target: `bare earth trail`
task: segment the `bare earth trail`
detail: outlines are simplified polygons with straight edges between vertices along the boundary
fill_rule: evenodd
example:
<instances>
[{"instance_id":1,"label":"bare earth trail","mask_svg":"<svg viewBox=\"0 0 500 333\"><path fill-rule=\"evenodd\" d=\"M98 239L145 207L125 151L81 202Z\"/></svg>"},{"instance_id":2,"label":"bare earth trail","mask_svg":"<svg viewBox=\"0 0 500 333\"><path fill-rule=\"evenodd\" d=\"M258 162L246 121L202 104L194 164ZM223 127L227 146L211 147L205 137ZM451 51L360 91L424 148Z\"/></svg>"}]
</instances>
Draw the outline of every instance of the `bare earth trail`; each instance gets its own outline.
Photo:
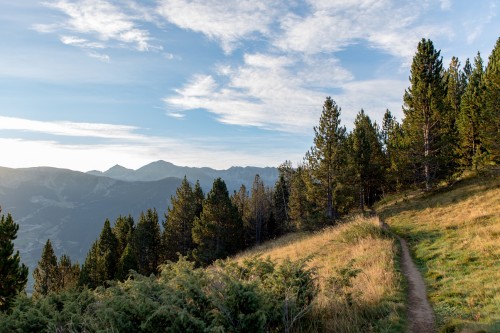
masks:
<instances>
[{"instance_id":1,"label":"bare earth trail","mask_svg":"<svg viewBox=\"0 0 500 333\"><path fill-rule=\"evenodd\" d=\"M407 243L403 238L396 236L400 242L402 251L401 262L402 270L408 282L408 307L407 311L408 325L408 333L431 333L435 332L435 319L433 311L427 299L425 284L423 279L415 264L411 258ZM383 228L390 230L387 224L381 221L381 224Z\"/></svg>"}]
</instances>

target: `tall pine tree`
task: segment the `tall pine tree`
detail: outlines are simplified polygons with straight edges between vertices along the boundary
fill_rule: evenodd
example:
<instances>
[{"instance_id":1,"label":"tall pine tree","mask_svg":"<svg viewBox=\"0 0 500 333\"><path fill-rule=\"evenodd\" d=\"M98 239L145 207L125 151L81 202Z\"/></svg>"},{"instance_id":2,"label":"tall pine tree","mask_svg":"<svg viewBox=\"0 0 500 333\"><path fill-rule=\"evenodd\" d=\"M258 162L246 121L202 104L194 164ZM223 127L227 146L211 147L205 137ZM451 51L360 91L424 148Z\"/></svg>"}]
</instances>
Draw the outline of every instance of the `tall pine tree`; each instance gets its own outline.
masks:
<instances>
[{"instance_id":1,"label":"tall pine tree","mask_svg":"<svg viewBox=\"0 0 500 333\"><path fill-rule=\"evenodd\" d=\"M27 281L28 269L25 265L20 263L19 251L14 252L14 246L13 242L17 237L17 232L19 228L19 225L15 223L11 215L9 213L6 218L3 214L0 220L0 311L8 311L17 294L24 290Z\"/></svg>"},{"instance_id":2,"label":"tall pine tree","mask_svg":"<svg viewBox=\"0 0 500 333\"><path fill-rule=\"evenodd\" d=\"M350 136L352 146L350 151L353 161L354 174L355 178L354 183L356 185L359 198L359 207L363 211L365 204L372 205L379 194L384 182L384 159L378 133L376 128L367 115L361 109L356 118L354 124L354 129Z\"/></svg>"},{"instance_id":3,"label":"tall pine tree","mask_svg":"<svg viewBox=\"0 0 500 333\"><path fill-rule=\"evenodd\" d=\"M161 232L156 209L148 209L146 213L142 212L134 234L134 249L137 260L138 268L139 273L146 276L157 273L158 266L160 263L161 239Z\"/></svg>"},{"instance_id":4,"label":"tall pine tree","mask_svg":"<svg viewBox=\"0 0 500 333\"><path fill-rule=\"evenodd\" d=\"M500 163L500 38L498 38L495 46L489 58L489 60L484 77L485 92L484 95L484 110L481 122L480 123L480 132L484 148L487 152L489 161L496 163Z\"/></svg>"},{"instance_id":5,"label":"tall pine tree","mask_svg":"<svg viewBox=\"0 0 500 333\"><path fill-rule=\"evenodd\" d=\"M465 168L476 167L480 162L482 153L481 149L480 126L480 122L482 117L484 85L483 79L484 71L482 59L478 51L478 53L474 60L474 65L471 72L467 77L467 86L461 100L460 112L457 121L457 126L459 135L461 163Z\"/></svg>"},{"instance_id":6,"label":"tall pine tree","mask_svg":"<svg viewBox=\"0 0 500 333\"><path fill-rule=\"evenodd\" d=\"M220 177L214 181L213 186L203 204L203 209L200 218L196 218L193 226L192 235L194 241L198 246L194 253L194 255L199 262L203 264L208 264L216 259L223 258L234 253L242 248L242 222L237 209L233 204L229 196L225 182Z\"/></svg>"},{"instance_id":7,"label":"tall pine tree","mask_svg":"<svg viewBox=\"0 0 500 333\"><path fill-rule=\"evenodd\" d=\"M405 118L402 123L409 145L409 154L415 169L420 170L426 189L430 189L435 178L447 161L441 161L441 153L443 149L442 134L443 119L445 110L446 84L443 75L443 69L440 51L436 50L431 40L422 39L419 44L411 66L410 87L405 91L404 100L405 105L404 110Z\"/></svg>"},{"instance_id":8,"label":"tall pine tree","mask_svg":"<svg viewBox=\"0 0 500 333\"><path fill-rule=\"evenodd\" d=\"M171 197L171 205L168 209L163 226L162 240L163 246L163 261L167 260L176 261L178 257L177 253L184 256L188 255L194 247L192 239L192 226L197 213L197 202L195 194L192 189L190 184L185 176L181 184L176 191L176 195Z\"/></svg>"},{"instance_id":9,"label":"tall pine tree","mask_svg":"<svg viewBox=\"0 0 500 333\"><path fill-rule=\"evenodd\" d=\"M49 238L43 249L40 261L39 262L33 273L34 283L34 288L33 297L38 298L48 295L50 293L59 291L60 282L59 271L58 267L57 258L54 252L52 244Z\"/></svg>"},{"instance_id":10,"label":"tall pine tree","mask_svg":"<svg viewBox=\"0 0 500 333\"><path fill-rule=\"evenodd\" d=\"M315 199L323 213L327 223L331 223L334 219L338 217L338 208L335 204L340 204L335 196L337 188L341 182L342 174L342 169L345 163L346 128L340 125L340 116L341 108L328 96L324 103L318 127L314 127L314 145L307 156L315 186Z\"/></svg>"}]
</instances>

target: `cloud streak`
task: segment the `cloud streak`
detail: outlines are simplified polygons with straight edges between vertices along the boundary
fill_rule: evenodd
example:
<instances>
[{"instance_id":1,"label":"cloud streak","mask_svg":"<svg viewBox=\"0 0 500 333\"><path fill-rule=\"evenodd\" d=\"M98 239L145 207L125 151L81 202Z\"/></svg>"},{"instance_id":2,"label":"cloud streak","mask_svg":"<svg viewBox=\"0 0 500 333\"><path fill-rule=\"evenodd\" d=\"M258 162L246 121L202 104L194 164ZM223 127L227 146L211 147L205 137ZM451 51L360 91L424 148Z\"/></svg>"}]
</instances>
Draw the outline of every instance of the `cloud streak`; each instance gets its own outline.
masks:
<instances>
[{"instance_id":1,"label":"cloud streak","mask_svg":"<svg viewBox=\"0 0 500 333\"><path fill-rule=\"evenodd\" d=\"M152 38L147 30L139 28L135 17L124 12L122 8L108 1L102 0L87 0L72 2L64 0L44 2L45 6L56 10L63 14L63 18L59 23L42 24L38 23L33 25L33 29L41 33L68 32L82 36L72 36L62 35L61 42L67 45L88 49L126 46L130 46L139 51L147 51L156 47L152 45Z\"/></svg>"},{"instance_id":2,"label":"cloud streak","mask_svg":"<svg viewBox=\"0 0 500 333\"><path fill-rule=\"evenodd\" d=\"M237 152L228 143L216 138L199 138L181 139L158 136L143 135L138 133L141 129L133 126L97 123L60 122L42 121L9 117L0 117L0 129L4 133L9 132L9 138L0 137L0 147L2 147L2 166L13 167L30 167L34 165L45 166L55 164L59 167L82 171L86 171L94 169L103 170L103 166L111 167L117 163L130 168L138 168L152 161L163 159L179 165L206 166L221 169L226 169L232 166L277 166L286 159L298 160L303 153L300 149L283 149L266 140L257 142L253 140L243 139L239 141L240 148ZM71 137L80 138L79 143L69 143L61 137ZM43 134L45 138L32 139L33 133ZM31 134L27 136L22 133ZM52 139L45 139L52 136Z\"/></svg>"}]
</instances>

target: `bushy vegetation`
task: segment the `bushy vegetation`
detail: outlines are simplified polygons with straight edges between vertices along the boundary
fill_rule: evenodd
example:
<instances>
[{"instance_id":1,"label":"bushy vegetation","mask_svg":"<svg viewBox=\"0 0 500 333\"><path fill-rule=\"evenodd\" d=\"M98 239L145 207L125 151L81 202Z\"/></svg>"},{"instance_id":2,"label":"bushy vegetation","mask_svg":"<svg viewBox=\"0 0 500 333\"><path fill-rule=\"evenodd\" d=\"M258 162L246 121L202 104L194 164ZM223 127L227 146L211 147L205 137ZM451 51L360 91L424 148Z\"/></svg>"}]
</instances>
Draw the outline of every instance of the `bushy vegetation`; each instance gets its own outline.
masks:
<instances>
[{"instance_id":1,"label":"bushy vegetation","mask_svg":"<svg viewBox=\"0 0 500 333\"><path fill-rule=\"evenodd\" d=\"M219 261L208 269L195 268L193 263L182 257L178 262L161 265L159 276L146 277L135 272L126 281L113 283L107 288L72 290L52 294L40 299L22 297L18 298L11 314L0 314L0 332L227 332L275 332L290 331L299 319L307 313L317 292L314 270L306 267L304 261L285 261L277 265L269 260L253 258L240 264Z\"/></svg>"}]
</instances>

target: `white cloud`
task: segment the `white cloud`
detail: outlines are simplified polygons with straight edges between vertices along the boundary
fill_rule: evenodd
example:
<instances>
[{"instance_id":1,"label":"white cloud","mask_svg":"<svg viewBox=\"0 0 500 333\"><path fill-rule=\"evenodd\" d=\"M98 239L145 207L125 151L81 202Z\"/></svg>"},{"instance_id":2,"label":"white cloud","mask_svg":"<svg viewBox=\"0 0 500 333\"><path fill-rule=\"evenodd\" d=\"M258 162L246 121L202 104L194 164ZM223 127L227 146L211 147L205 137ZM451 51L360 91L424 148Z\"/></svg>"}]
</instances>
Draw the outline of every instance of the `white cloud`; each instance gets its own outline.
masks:
<instances>
[{"instance_id":1,"label":"white cloud","mask_svg":"<svg viewBox=\"0 0 500 333\"><path fill-rule=\"evenodd\" d=\"M86 38L75 36L64 36L60 39L63 43L84 48L99 48L112 46L111 42L115 42L127 45L133 45L136 50L143 51L147 51L152 47L151 43L152 39L148 31L143 29L138 28L134 17L125 13L123 9L106 0L85 0L76 2L72 2L65 0L50 2L45 2L45 6L61 11L65 16L62 22L50 24L36 24L32 26L37 31L46 33L60 31L67 31L80 34L87 36ZM98 41L88 41L88 38L96 39Z\"/></svg>"},{"instance_id":2,"label":"white cloud","mask_svg":"<svg viewBox=\"0 0 500 333\"><path fill-rule=\"evenodd\" d=\"M107 54L103 54L95 52L88 52L88 55L93 58L97 59L103 62L109 63L110 62L110 58Z\"/></svg>"},{"instance_id":3,"label":"white cloud","mask_svg":"<svg viewBox=\"0 0 500 333\"><path fill-rule=\"evenodd\" d=\"M197 75L181 89L177 89L175 94L164 98L168 109L183 111L201 108L217 115L219 121L228 124L234 124L246 126L253 126L290 132L306 133L311 130L317 119L324 94L307 88L309 82L305 79L308 75L307 69L299 73L292 69L302 66L306 69L307 65L301 65L301 61L285 57L260 54L246 54L244 57L245 63L239 67L219 66L217 79L226 83L218 84L215 77L208 75Z\"/></svg>"},{"instance_id":4,"label":"white cloud","mask_svg":"<svg viewBox=\"0 0 500 333\"><path fill-rule=\"evenodd\" d=\"M119 125L96 123L83 123L63 121L40 121L20 118L0 116L0 130L15 130L19 131L43 133L60 136L85 137L106 138L110 139L135 140L142 138L138 135L133 133L137 128L133 126Z\"/></svg>"},{"instance_id":5,"label":"white cloud","mask_svg":"<svg viewBox=\"0 0 500 333\"><path fill-rule=\"evenodd\" d=\"M446 11L451 9L452 5L452 1L450 0L440 0L441 5L441 9Z\"/></svg>"},{"instance_id":6,"label":"white cloud","mask_svg":"<svg viewBox=\"0 0 500 333\"><path fill-rule=\"evenodd\" d=\"M216 0L196 0L192 1L182 0L161 0L158 9L159 14L171 23L176 25L183 29L187 29L204 34L209 38L220 42L221 46L226 53L231 53L242 39L246 39L253 38L257 35L266 35L270 33L269 25L273 23L275 17L279 12L275 2L263 0L234 0L229 3Z\"/></svg>"},{"instance_id":7,"label":"white cloud","mask_svg":"<svg viewBox=\"0 0 500 333\"><path fill-rule=\"evenodd\" d=\"M152 161L162 159L179 165L200 166L208 166L220 169L225 169L235 165L242 166L252 165L257 166L276 166L286 159L298 158L304 153L298 149L284 149L268 142L241 141L240 149L236 151L225 142L220 140L206 137L185 139L143 135L135 133L141 129L131 126L110 124L39 121L8 117L0 117L0 128L4 133L9 130L9 138L0 137L0 147L2 147L2 166L11 167L53 166L81 171L108 168L117 163L130 168L138 168ZM60 136L69 136L81 138L77 144L66 143ZM44 138L36 138L37 133L45 134ZM47 140L47 135L53 135L55 139ZM23 133L28 131L30 135L26 137Z\"/></svg>"}]
</instances>

